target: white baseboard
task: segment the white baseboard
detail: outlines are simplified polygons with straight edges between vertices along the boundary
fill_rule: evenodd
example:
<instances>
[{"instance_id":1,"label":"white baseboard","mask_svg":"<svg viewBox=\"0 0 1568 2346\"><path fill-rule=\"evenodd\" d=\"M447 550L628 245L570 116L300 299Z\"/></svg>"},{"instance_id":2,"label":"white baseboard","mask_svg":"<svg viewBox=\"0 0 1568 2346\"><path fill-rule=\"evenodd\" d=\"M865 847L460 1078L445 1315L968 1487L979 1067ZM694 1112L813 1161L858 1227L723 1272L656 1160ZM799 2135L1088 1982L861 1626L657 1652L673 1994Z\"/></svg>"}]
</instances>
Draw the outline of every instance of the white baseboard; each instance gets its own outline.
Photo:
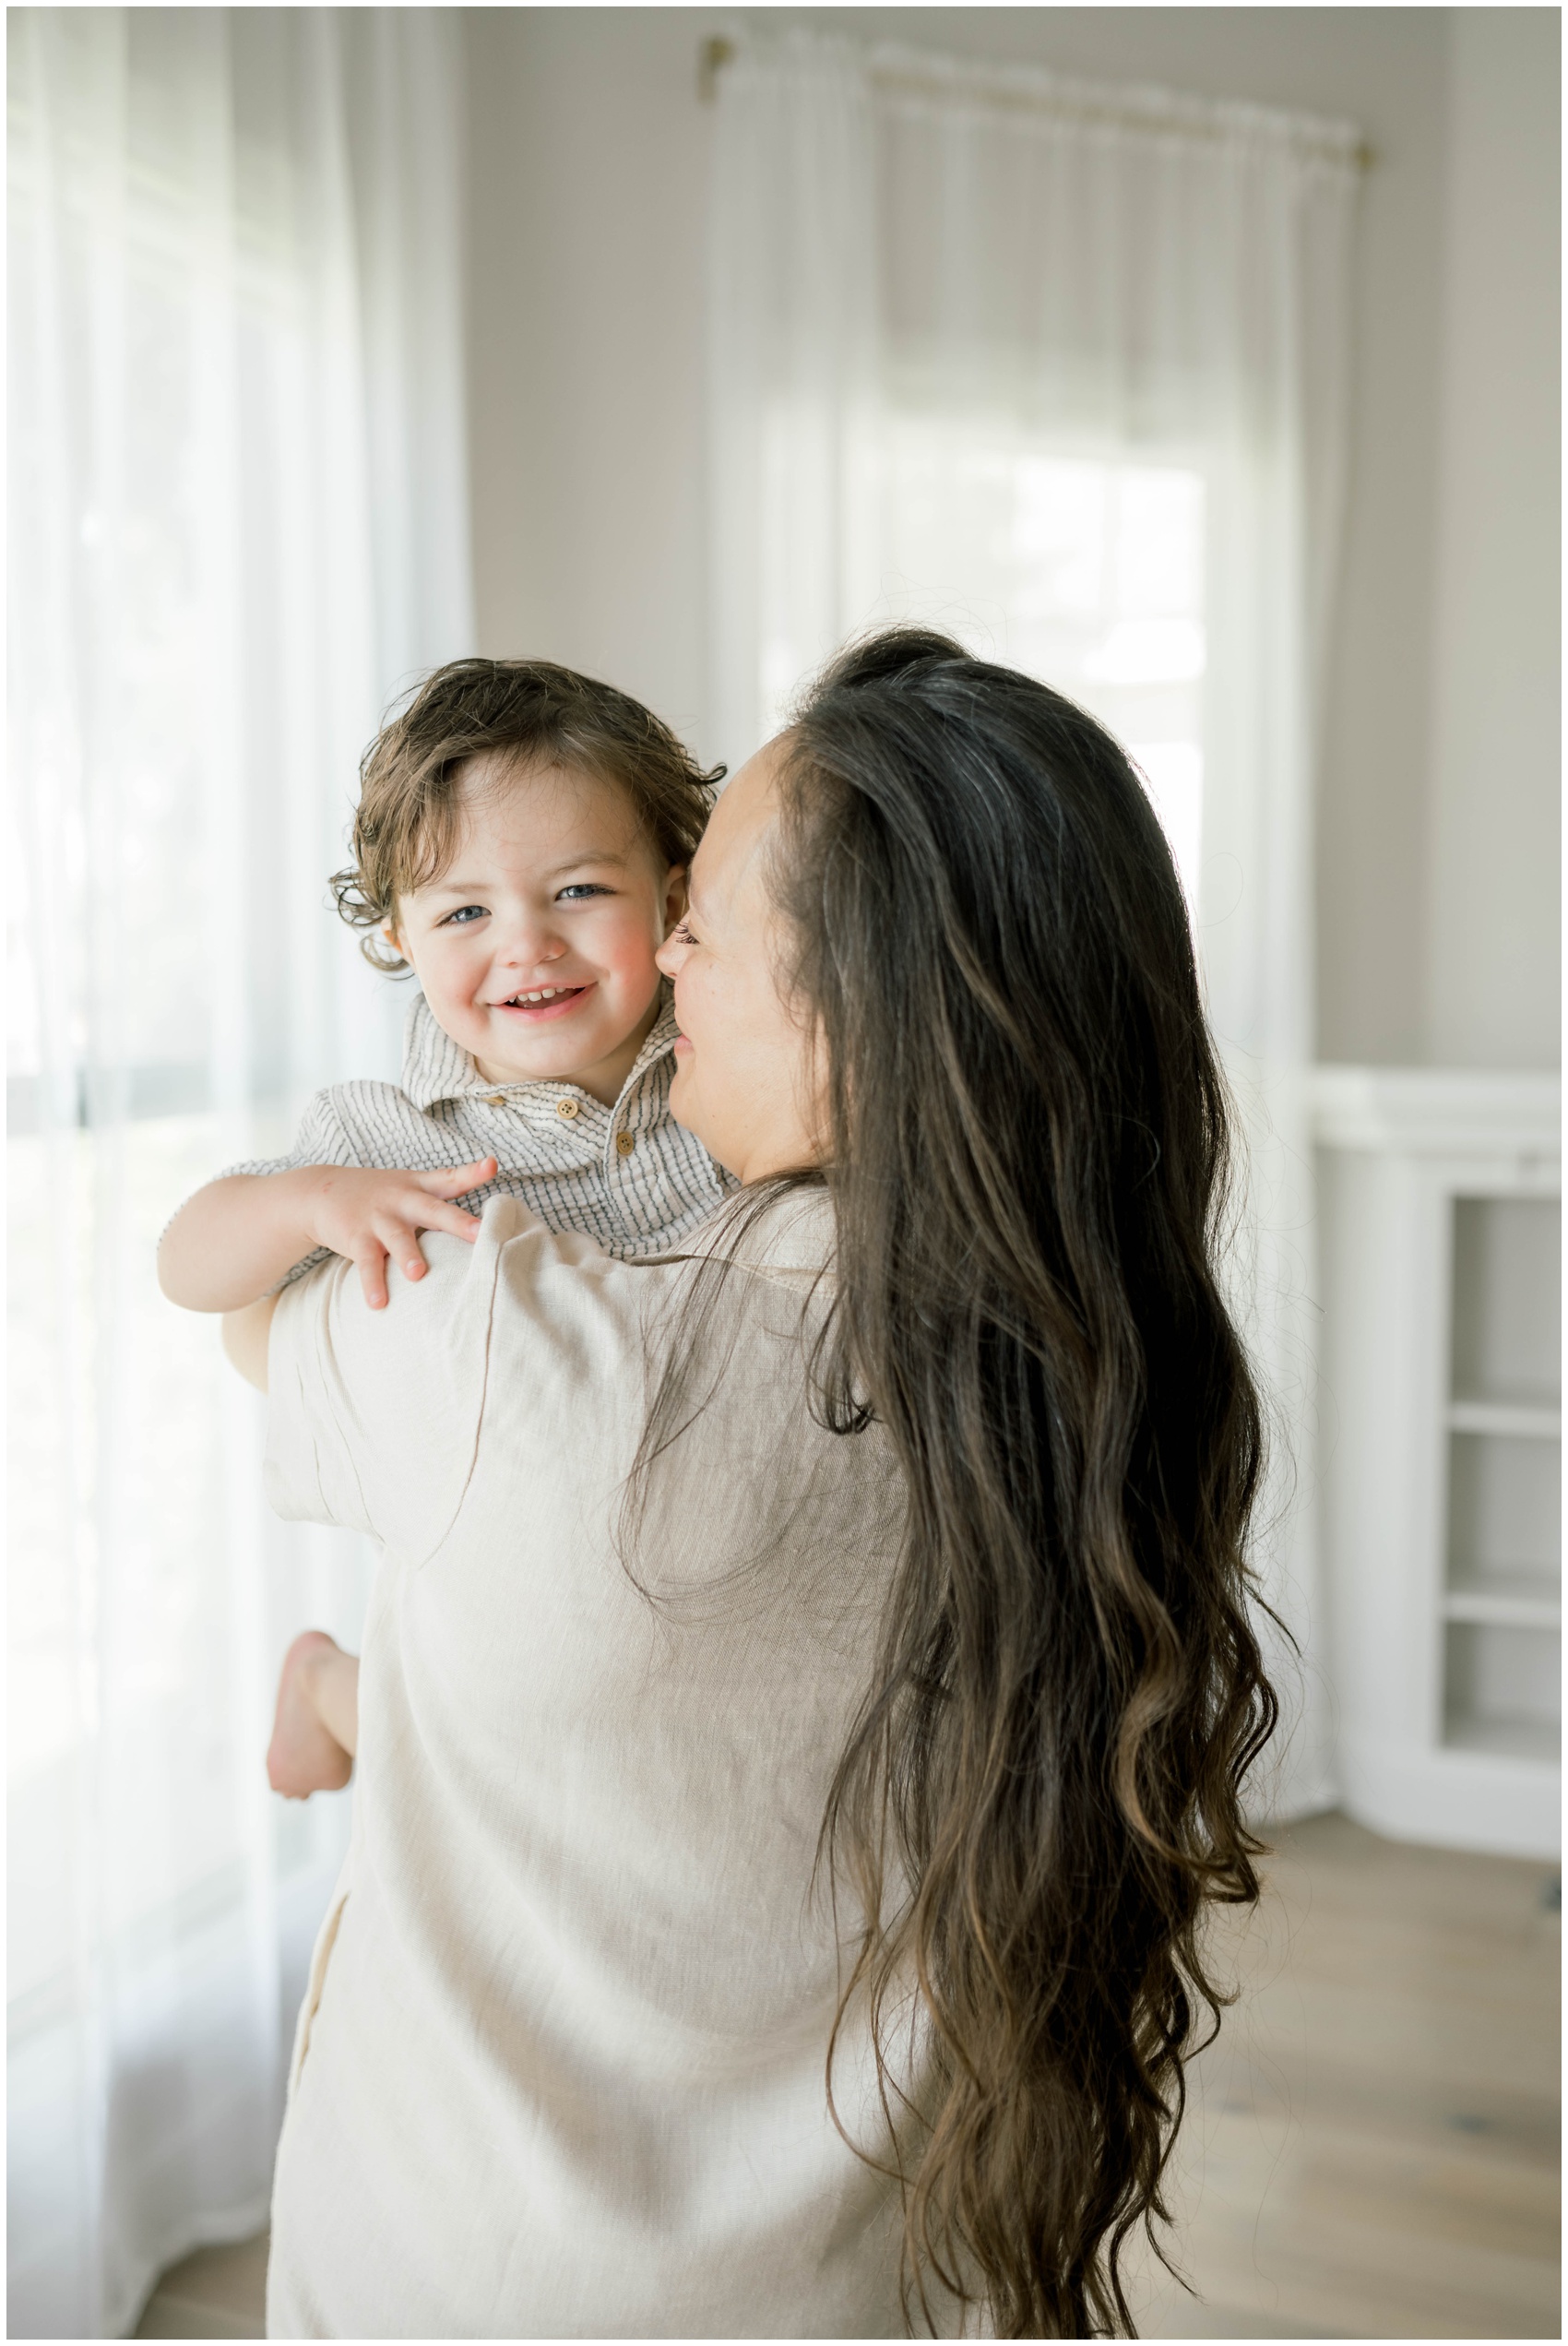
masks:
<instances>
[{"instance_id":1,"label":"white baseboard","mask_svg":"<svg viewBox=\"0 0 1568 2346\"><path fill-rule=\"evenodd\" d=\"M1346 1734L1339 1751L1343 1806L1353 1818L1387 1837L1458 1849L1543 1860L1558 1858L1562 1845L1561 1769L1548 1763L1458 1751L1435 1750L1423 1753Z\"/></svg>"}]
</instances>

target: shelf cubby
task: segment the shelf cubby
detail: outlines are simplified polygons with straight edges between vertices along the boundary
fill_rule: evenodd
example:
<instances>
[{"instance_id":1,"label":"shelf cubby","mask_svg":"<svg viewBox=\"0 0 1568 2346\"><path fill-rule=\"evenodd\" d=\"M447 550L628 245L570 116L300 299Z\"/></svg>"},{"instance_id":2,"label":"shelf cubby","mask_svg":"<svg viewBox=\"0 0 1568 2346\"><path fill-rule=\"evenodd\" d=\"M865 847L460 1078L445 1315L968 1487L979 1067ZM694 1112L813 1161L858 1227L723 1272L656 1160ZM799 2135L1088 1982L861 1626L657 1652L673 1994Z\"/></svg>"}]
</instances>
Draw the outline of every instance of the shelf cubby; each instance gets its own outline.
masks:
<instances>
[{"instance_id":1,"label":"shelf cubby","mask_svg":"<svg viewBox=\"0 0 1568 2346\"><path fill-rule=\"evenodd\" d=\"M1443 1742L1448 1749L1554 1761L1561 1752L1561 1547L1560 1216L1555 1202L1532 1197L1455 1196L1451 1206L1450 1394L1446 1409L1446 1577L1442 1598Z\"/></svg>"},{"instance_id":2,"label":"shelf cubby","mask_svg":"<svg viewBox=\"0 0 1568 2346\"><path fill-rule=\"evenodd\" d=\"M1555 1199L1494 1194L1458 1196L1453 1201L1451 1343L1451 1392L1467 1401L1543 1406L1549 1412L1561 1411L1560 1300L1561 1281L1560 1207Z\"/></svg>"},{"instance_id":3,"label":"shelf cubby","mask_svg":"<svg viewBox=\"0 0 1568 2346\"><path fill-rule=\"evenodd\" d=\"M1444 1638L1444 1744L1458 1749L1556 1761L1561 1754L1561 1634L1498 1624L1450 1622Z\"/></svg>"}]
</instances>

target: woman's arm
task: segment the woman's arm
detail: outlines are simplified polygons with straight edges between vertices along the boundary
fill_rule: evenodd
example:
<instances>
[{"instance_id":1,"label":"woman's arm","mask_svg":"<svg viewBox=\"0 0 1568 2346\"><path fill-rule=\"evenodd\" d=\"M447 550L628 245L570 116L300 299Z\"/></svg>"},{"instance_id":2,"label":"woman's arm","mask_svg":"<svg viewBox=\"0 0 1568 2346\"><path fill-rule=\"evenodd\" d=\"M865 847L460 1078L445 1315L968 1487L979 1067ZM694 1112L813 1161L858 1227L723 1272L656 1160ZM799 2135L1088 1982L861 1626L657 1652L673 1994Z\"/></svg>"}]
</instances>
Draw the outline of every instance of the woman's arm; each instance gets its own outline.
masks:
<instances>
[{"instance_id":1,"label":"woman's arm","mask_svg":"<svg viewBox=\"0 0 1568 2346\"><path fill-rule=\"evenodd\" d=\"M389 1254L410 1279L422 1277L425 1268L416 1233L438 1228L470 1240L478 1233L478 1220L448 1202L494 1177L497 1161L490 1158L428 1173L316 1163L265 1174L233 1174L209 1184L187 1201L165 1232L159 1249L159 1280L168 1299L196 1312L236 1313L267 1294L298 1263L320 1246L355 1261L367 1301L375 1309L386 1301L386 1268Z\"/></svg>"}]
</instances>

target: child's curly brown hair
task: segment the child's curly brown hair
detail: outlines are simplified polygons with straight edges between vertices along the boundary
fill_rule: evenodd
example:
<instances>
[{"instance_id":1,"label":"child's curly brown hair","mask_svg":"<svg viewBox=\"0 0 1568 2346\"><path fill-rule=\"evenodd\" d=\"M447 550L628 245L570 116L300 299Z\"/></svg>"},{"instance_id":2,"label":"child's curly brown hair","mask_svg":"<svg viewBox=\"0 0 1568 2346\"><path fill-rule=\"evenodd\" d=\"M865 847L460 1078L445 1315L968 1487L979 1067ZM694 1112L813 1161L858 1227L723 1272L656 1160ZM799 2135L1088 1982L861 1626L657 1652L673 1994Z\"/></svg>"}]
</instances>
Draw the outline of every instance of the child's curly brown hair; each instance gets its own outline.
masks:
<instances>
[{"instance_id":1,"label":"child's curly brown hair","mask_svg":"<svg viewBox=\"0 0 1568 2346\"><path fill-rule=\"evenodd\" d=\"M382 947L375 933L396 919L398 899L440 876L456 848L461 769L475 756L500 751L519 763L573 767L624 790L657 854L667 864L688 865L707 820L723 766L703 773L671 730L647 708L612 686L549 661L473 658L450 662L433 673L379 733L361 762L361 799L350 835L354 861L331 877L339 915L364 933L361 949L374 967L395 974L409 966L395 950Z\"/></svg>"}]
</instances>

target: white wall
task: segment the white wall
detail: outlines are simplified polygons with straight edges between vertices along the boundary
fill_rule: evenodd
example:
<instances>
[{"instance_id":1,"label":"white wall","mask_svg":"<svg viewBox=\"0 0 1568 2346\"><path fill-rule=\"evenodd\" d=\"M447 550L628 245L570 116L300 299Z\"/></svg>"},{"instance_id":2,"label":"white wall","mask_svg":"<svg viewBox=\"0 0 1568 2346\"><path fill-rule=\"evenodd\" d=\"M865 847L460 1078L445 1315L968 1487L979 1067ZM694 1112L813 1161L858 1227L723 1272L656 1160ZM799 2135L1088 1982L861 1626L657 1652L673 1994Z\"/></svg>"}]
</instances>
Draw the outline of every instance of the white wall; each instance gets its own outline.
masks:
<instances>
[{"instance_id":1,"label":"white wall","mask_svg":"<svg viewBox=\"0 0 1568 2346\"><path fill-rule=\"evenodd\" d=\"M1555 611L1538 581L1556 566L1556 477L1539 446L1556 380L1509 385L1466 337L1467 303L1484 300L1487 332L1516 377L1556 340L1557 276L1538 225L1543 196L1556 222L1556 12L1408 9L929 8L789 10L935 47L1345 114L1361 123L1378 155L1366 185L1360 248L1356 426L1339 617L1329 680L1319 820L1320 1041L1324 1056L1388 1062L1446 1054L1531 1063L1548 1047L1539 974L1556 957L1555 846L1539 746L1554 664ZM481 649L548 655L612 677L704 743L703 246L711 115L696 96L698 42L732 18L718 8L465 10L470 76L470 349L477 589ZM1503 794L1484 750L1504 724L1515 748ZM1472 446L1479 423L1494 443L1505 421L1509 455L1482 458ZM1499 461L1522 492L1496 515ZM1484 587L1468 574L1479 530L1488 548ZM1443 383L1449 351L1468 350L1468 373Z\"/></svg>"},{"instance_id":2,"label":"white wall","mask_svg":"<svg viewBox=\"0 0 1568 2346\"><path fill-rule=\"evenodd\" d=\"M693 735L704 703L702 363L704 226L711 113L699 105L695 88L699 31L719 27L719 16L680 9L502 9L465 11L470 68L470 422L479 642L486 653L547 656L608 677Z\"/></svg>"},{"instance_id":3,"label":"white wall","mask_svg":"<svg viewBox=\"0 0 1568 2346\"><path fill-rule=\"evenodd\" d=\"M1461 9L1453 14L1433 672L1433 727L1427 1048L1432 1060L1458 1065L1554 1066L1560 1055L1560 20L1555 11Z\"/></svg>"}]
</instances>

